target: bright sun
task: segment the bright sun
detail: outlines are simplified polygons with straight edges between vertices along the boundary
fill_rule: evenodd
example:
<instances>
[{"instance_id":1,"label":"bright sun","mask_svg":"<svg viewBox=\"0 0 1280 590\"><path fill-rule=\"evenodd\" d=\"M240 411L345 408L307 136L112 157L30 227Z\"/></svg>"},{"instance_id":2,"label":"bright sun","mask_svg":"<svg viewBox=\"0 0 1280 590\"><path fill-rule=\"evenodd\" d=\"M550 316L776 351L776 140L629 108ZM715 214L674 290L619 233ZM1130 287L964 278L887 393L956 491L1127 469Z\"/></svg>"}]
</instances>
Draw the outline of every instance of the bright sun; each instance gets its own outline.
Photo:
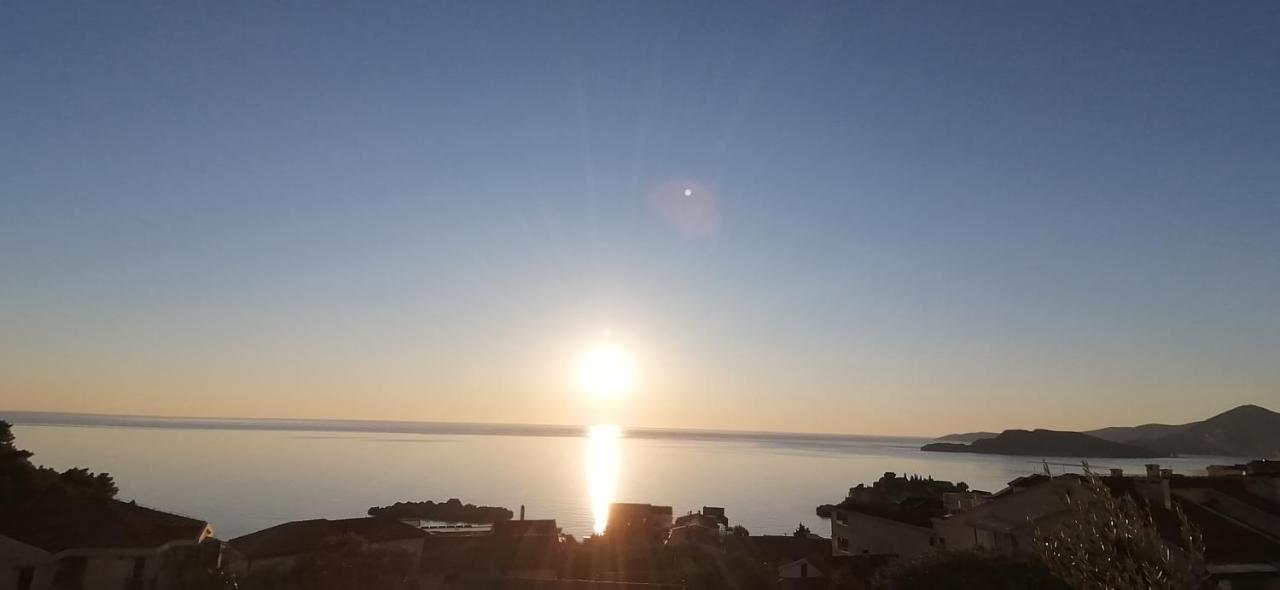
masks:
<instances>
[{"instance_id":1,"label":"bright sun","mask_svg":"<svg viewBox=\"0 0 1280 590\"><path fill-rule=\"evenodd\" d=\"M578 385L586 393L598 398L609 399L616 398L631 391L635 386L637 374L634 360L626 351L616 346L607 344L596 346L586 351L579 360L577 373Z\"/></svg>"}]
</instances>

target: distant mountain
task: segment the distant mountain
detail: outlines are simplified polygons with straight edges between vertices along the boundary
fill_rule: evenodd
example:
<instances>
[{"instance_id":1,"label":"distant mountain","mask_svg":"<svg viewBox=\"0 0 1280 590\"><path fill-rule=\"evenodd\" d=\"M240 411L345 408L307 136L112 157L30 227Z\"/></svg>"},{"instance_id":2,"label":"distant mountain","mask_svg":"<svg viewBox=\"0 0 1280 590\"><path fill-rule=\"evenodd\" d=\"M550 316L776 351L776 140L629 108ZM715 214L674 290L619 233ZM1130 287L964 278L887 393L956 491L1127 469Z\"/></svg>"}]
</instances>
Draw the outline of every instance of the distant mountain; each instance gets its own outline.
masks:
<instances>
[{"instance_id":1,"label":"distant mountain","mask_svg":"<svg viewBox=\"0 0 1280 590\"><path fill-rule=\"evenodd\" d=\"M1143 441L1142 445L1169 453L1231 456L1235 457L1268 458L1280 457L1280 414L1255 405L1244 405L1202 421L1174 427L1165 433Z\"/></svg>"},{"instance_id":2,"label":"distant mountain","mask_svg":"<svg viewBox=\"0 0 1280 590\"><path fill-rule=\"evenodd\" d=\"M925 444L922 451L952 452L1049 457L1116 458L1142 458L1166 456L1166 454L1149 448L1106 440L1083 433L1037 429L1032 431L1022 430L1007 430L993 438L976 440L970 444L940 443Z\"/></svg>"},{"instance_id":3,"label":"distant mountain","mask_svg":"<svg viewBox=\"0 0 1280 590\"><path fill-rule=\"evenodd\" d=\"M954 442L960 442L967 443L982 439L987 439L997 437L998 433L979 431L981 432L958 433L946 435L935 439L939 441Z\"/></svg>"},{"instance_id":4,"label":"distant mountain","mask_svg":"<svg viewBox=\"0 0 1280 590\"><path fill-rule=\"evenodd\" d=\"M1159 424L1145 424L1140 426L1126 427L1111 427L1085 432L1087 434L1116 442L1140 444L1171 434L1185 430L1190 424L1175 425Z\"/></svg>"}]
</instances>

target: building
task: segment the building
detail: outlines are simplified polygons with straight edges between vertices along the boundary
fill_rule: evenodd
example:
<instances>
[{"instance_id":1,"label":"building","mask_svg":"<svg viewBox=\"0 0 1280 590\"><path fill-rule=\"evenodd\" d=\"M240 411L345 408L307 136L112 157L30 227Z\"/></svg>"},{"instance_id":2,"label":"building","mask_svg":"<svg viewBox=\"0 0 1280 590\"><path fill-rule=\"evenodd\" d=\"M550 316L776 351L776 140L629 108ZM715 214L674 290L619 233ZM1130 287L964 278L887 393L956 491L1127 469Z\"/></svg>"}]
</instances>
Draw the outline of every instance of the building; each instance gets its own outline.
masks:
<instances>
[{"instance_id":1,"label":"building","mask_svg":"<svg viewBox=\"0 0 1280 590\"><path fill-rule=\"evenodd\" d=\"M911 557L932 551L936 542L931 519L943 516L943 505L941 500L921 498L895 502L848 499L835 507L831 514L832 532L831 545L832 555L841 556L864 555L892 555L900 557Z\"/></svg>"},{"instance_id":2,"label":"building","mask_svg":"<svg viewBox=\"0 0 1280 590\"><path fill-rule=\"evenodd\" d=\"M1029 551L1033 548L1035 529L1049 526L1048 519L1063 515L1066 507L1062 500L1063 491L1080 490L1078 479L1066 475L1057 485L1048 485L1055 480L1047 476L1037 474L1015 479L1003 490L995 494L982 504L938 520L934 526L938 538L936 545L940 548L951 550L984 550L1012 554Z\"/></svg>"},{"instance_id":3,"label":"building","mask_svg":"<svg viewBox=\"0 0 1280 590\"><path fill-rule=\"evenodd\" d=\"M522 520L495 522L489 555L492 570L505 577L528 579L553 579L558 577L561 545L561 531L555 520Z\"/></svg>"},{"instance_id":4,"label":"building","mask_svg":"<svg viewBox=\"0 0 1280 590\"><path fill-rule=\"evenodd\" d=\"M213 534L208 522L142 507L134 503L108 499L47 497L0 510L0 590L38 590L60 588L76 588L86 590L180 590L186 574L203 569L209 559L217 560L216 543L205 543ZM212 547L212 556L204 550Z\"/></svg>"},{"instance_id":5,"label":"building","mask_svg":"<svg viewBox=\"0 0 1280 590\"><path fill-rule=\"evenodd\" d=\"M751 549L765 562L776 570L780 588L799 590L811 588L826 588L830 578L836 568L835 558L831 556L829 540L814 536L797 537L793 535L753 535L748 538Z\"/></svg>"},{"instance_id":6,"label":"building","mask_svg":"<svg viewBox=\"0 0 1280 590\"><path fill-rule=\"evenodd\" d=\"M308 558L342 543L351 542L366 550L403 552L407 557L407 567L417 572L425 540L429 534L417 528L394 519L364 517L338 520L318 519L289 522L229 540L228 566L237 576L275 576L287 574Z\"/></svg>"},{"instance_id":7,"label":"building","mask_svg":"<svg viewBox=\"0 0 1280 590\"><path fill-rule=\"evenodd\" d=\"M676 518L673 527L669 530L668 543L679 543L696 542L703 543L719 541L724 532L719 520L716 516L699 513L690 513Z\"/></svg>"},{"instance_id":8,"label":"building","mask_svg":"<svg viewBox=\"0 0 1280 590\"><path fill-rule=\"evenodd\" d=\"M721 507L707 506L702 506L701 514L715 518L721 526L728 527L729 521L726 515L725 508Z\"/></svg>"},{"instance_id":9,"label":"building","mask_svg":"<svg viewBox=\"0 0 1280 590\"><path fill-rule=\"evenodd\" d=\"M703 543L720 541L727 532L729 522L723 507L703 506L700 512L692 512L675 518L668 536L668 543L698 542Z\"/></svg>"},{"instance_id":10,"label":"building","mask_svg":"<svg viewBox=\"0 0 1280 590\"><path fill-rule=\"evenodd\" d=\"M432 536L426 540L421 560L418 589L429 590L492 584L505 580L544 581L558 578L561 559L561 531L555 520L512 520L495 523L490 535L454 536Z\"/></svg>"},{"instance_id":11,"label":"building","mask_svg":"<svg viewBox=\"0 0 1280 590\"><path fill-rule=\"evenodd\" d=\"M664 539L673 525L672 510L671 506L659 506L642 503L614 503L610 505L605 534L621 536L651 536Z\"/></svg>"},{"instance_id":12,"label":"building","mask_svg":"<svg viewBox=\"0 0 1280 590\"><path fill-rule=\"evenodd\" d=\"M931 551L937 542L932 526L932 519L944 516L949 511L965 510L982 503L989 494L969 490L967 485L917 476L899 476L894 472L885 472L881 478L869 486L862 484L850 488L845 499L837 505L826 505L819 508L819 514L831 520L831 554L838 556L883 555L907 557Z\"/></svg>"},{"instance_id":13,"label":"building","mask_svg":"<svg viewBox=\"0 0 1280 590\"><path fill-rule=\"evenodd\" d=\"M495 522L492 526L492 533L495 538L538 538L558 543L561 532L556 520L552 519L528 520L521 519Z\"/></svg>"},{"instance_id":14,"label":"building","mask_svg":"<svg viewBox=\"0 0 1280 590\"><path fill-rule=\"evenodd\" d=\"M1203 536L1207 574L1219 581L1235 580L1252 585L1259 580L1280 580L1280 486L1280 478L1267 476L1218 476L1202 477L1176 476L1152 463L1141 476L1126 476L1117 469L1099 479L1112 494L1132 497L1148 509L1160 534L1171 542L1179 537L1180 521L1177 512L1181 511ZM1084 491L1082 476L1070 474L1052 478L1042 475L1016 479L985 503L964 512L936 520L934 524L943 547L954 550L975 549L1010 554L1032 552L1036 531L1051 531L1069 515L1063 496Z\"/></svg>"}]
</instances>

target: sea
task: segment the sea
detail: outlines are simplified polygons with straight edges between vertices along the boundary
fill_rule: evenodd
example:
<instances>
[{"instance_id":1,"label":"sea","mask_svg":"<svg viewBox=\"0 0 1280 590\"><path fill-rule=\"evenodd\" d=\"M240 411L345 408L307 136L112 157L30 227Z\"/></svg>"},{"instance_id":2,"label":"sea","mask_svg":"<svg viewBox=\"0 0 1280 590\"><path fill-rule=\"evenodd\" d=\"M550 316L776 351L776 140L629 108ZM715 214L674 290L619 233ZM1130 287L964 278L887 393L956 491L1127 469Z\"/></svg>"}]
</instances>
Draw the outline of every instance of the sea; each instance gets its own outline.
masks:
<instances>
[{"instance_id":1,"label":"sea","mask_svg":"<svg viewBox=\"0 0 1280 590\"><path fill-rule=\"evenodd\" d=\"M825 536L831 526L816 515L816 506L839 502L853 485L873 482L887 472L966 482L974 489L998 491L1014 478L1050 469L1051 473L1080 472L1086 459L1075 457L1020 457L919 451L931 439L870 436L641 429L602 425L580 427L407 422L199 419L0 412L0 417L13 423L18 446L34 452L33 461L59 470L77 466L111 473L124 500L209 521L218 537L227 539L292 520L364 516L370 507L408 501L459 499L466 503L524 509L527 518L555 518L565 532L580 537L600 531L610 502L640 502L671 506L676 516L708 506L723 506L731 523L744 526L753 534L790 534L800 523ZM1093 459L1088 464L1098 472L1117 467L1136 474L1150 461L1183 474L1203 474L1208 464L1239 462L1241 458L1188 456L1149 460Z\"/></svg>"}]
</instances>

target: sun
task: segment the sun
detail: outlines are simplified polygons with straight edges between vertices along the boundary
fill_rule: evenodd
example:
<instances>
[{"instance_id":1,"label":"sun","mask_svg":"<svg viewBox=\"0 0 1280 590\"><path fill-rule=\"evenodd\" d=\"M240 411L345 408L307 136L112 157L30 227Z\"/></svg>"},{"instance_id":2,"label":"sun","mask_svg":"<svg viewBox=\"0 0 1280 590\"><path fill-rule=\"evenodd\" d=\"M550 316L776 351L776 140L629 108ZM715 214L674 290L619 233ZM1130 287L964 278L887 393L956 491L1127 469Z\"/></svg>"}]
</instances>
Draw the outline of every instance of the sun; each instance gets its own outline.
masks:
<instances>
[{"instance_id":1,"label":"sun","mask_svg":"<svg viewBox=\"0 0 1280 590\"><path fill-rule=\"evenodd\" d=\"M594 397L604 399L613 399L628 393L635 387L637 375L634 359L627 351L615 345L609 344L601 344L588 349L579 360L577 368L577 380L579 388L584 392Z\"/></svg>"}]
</instances>

